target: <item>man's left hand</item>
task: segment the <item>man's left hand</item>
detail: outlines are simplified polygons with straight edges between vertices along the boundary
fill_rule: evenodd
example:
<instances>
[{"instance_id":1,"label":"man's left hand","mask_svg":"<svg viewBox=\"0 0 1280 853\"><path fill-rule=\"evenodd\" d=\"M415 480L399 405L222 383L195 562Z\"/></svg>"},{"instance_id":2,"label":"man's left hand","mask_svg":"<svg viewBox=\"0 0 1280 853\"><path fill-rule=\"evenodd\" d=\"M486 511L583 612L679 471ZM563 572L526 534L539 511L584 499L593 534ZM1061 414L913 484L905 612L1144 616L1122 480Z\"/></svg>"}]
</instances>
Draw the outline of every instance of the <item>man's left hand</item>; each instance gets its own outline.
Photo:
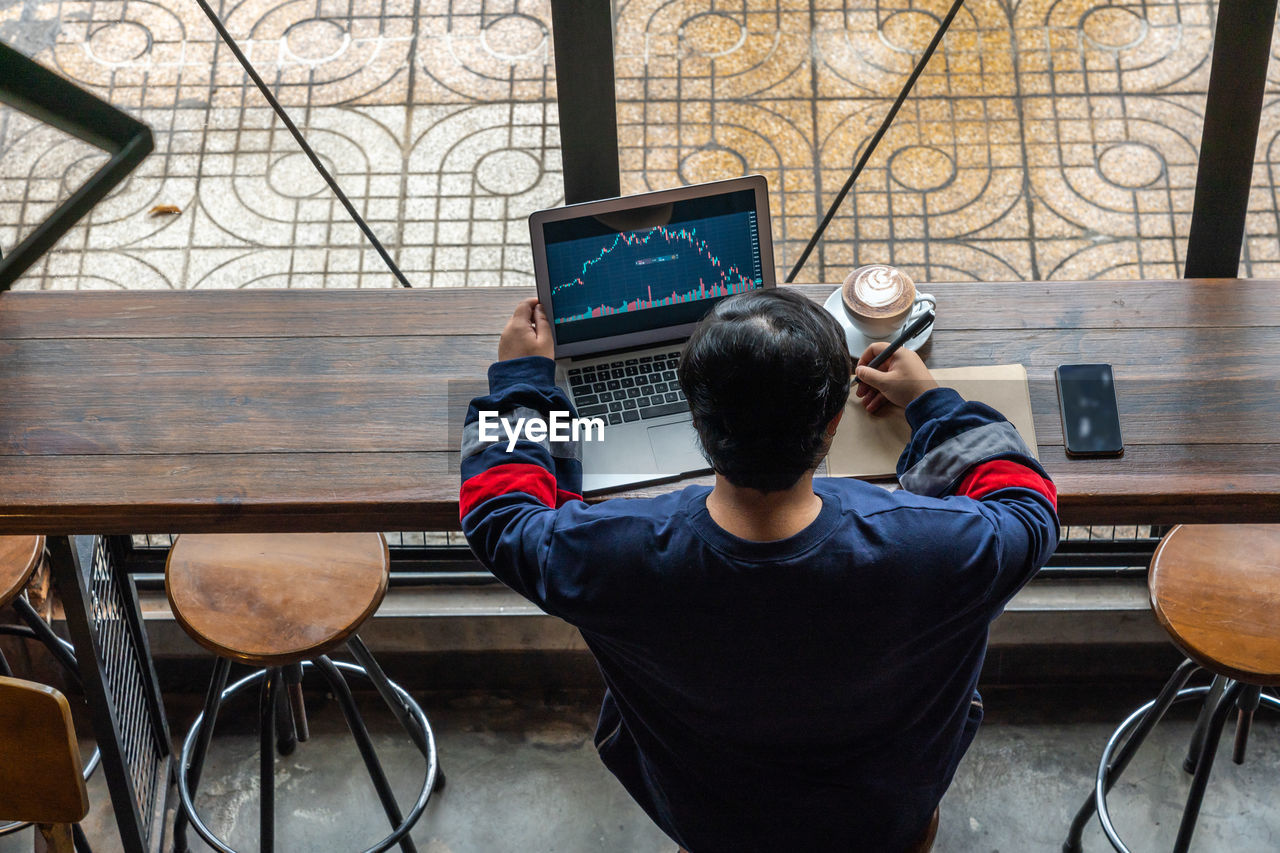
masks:
<instances>
[{"instance_id":1,"label":"man's left hand","mask_svg":"<svg viewBox=\"0 0 1280 853\"><path fill-rule=\"evenodd\" d=\"M541 356L552 358L554 353L551 326L543 308L536 297L530 297L519 303L501 335L498 348L498 359L502 361L527 356Z\"/></svg>"}]
</instances>

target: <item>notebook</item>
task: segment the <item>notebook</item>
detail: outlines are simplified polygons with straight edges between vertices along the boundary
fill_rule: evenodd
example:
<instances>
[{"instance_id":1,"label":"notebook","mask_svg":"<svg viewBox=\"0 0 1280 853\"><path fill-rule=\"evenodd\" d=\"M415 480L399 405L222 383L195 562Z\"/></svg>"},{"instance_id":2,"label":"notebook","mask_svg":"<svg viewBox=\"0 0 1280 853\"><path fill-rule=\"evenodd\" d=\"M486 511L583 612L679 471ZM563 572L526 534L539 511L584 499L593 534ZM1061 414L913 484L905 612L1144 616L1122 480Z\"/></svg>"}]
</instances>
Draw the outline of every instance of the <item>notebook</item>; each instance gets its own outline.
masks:
<instances>
[{"instance_id":1,"label":"notebook","mask_svg":"<svg viewBox=\"0 0 1280 853\"><path fill-rule=\"evenodd\" d=\"M864 410L859 399L852 392L827 459L828 475L867 478L895 477L898 458L909 441L911 432L903 410L894 406L872 416ZM1037 448L1026 368L1020 364L935 369L930 371L940 386L953 388L967 400L986 403L1004 415L1015 427L1035 456Z\"/></svg>"}]
</instances>

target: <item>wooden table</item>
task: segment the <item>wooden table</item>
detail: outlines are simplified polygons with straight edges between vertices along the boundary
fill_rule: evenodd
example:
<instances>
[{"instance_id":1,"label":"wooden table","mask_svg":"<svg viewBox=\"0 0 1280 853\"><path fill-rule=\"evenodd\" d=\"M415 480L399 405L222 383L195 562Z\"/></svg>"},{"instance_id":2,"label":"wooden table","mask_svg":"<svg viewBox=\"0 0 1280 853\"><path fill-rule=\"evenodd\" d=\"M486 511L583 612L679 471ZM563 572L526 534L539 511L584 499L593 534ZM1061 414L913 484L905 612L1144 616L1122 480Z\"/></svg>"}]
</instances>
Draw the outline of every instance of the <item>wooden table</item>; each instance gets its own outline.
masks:
<instances>
[{"instance_id":1,"label":"wooden table","mask_svg":"<svg viewBox=\"0 0 1280 853\"><path fill-rule=\"evenodd\" d=\"M170 761L168 734L132 586L103 547L83 562L66 535L209 531L457 529L459 421L496 351L497 334L523 290L469 290L0 293L0 533L51 534L55 575L77 652L126 851L156 850ZM1172 281L1112 283L930 284L938 299L938 326L924 355L933 367L1021 361L1029 370L1040 457L1056 481L1064 521L1108 523L1280 521L1280 281ZM1122 459L1080 461L1065 458L1052 375L1056 364L1106 360L1115 366L1126 452ZM832 291L829 285L802 288L820 302Z\"/></svg>"},{"instance_id":2,"label":"wooden table","mask_svg":"<svg viewBox=\"0 0 1280 853\"><path fill-rule=\"evenodd\" d=\"M207 531L457 529L457 420L495 353L497 333L522 290L468 290L243 292L11 293L0 294L0 533L107 533ZM939 321L925 357L934 367L1020 361L1029 369L1040 455L1059 488L1062 517L1069 522L1280 521L1280 281L1177 281L929 285L939 299ZM1051 372L1059 362L1108 361L1115 366L1126 452L1119 461L1066 459ZM806 293L821 301L831 286L805 286Z\"/></svg>"}]
</instances>

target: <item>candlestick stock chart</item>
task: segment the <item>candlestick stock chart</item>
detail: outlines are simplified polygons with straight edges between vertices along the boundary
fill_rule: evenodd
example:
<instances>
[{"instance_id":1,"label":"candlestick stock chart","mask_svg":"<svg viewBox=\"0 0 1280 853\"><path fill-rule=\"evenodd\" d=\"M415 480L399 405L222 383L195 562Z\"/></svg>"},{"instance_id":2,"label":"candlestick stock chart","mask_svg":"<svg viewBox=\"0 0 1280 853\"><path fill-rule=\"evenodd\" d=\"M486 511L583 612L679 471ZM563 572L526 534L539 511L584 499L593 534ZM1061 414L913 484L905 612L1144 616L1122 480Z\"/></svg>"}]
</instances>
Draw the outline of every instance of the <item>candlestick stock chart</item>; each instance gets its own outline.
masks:
<instances>
[{"instance_id":1,"label":"candlestick stock chart","mask_svg":"<svg viewBox=\"0 0 1280 853\"><path fill-rule=\"evenodd\" d=\"M560 324L721 297L750 290L762 283L754 210L562 242L547 245L548 265L552 280L553 320Z\"/></svg>"}]
</instances>

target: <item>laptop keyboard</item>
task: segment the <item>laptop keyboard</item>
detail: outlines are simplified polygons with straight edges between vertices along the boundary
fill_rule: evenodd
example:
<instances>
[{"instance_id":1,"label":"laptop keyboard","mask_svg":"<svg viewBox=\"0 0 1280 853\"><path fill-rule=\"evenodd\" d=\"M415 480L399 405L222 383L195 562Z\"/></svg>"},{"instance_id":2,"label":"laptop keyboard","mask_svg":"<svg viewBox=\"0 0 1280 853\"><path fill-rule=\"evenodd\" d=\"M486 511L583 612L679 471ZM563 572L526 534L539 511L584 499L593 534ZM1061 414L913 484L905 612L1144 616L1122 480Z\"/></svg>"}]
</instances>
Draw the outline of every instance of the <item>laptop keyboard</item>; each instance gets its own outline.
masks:
<instances>
[{"instance_id":1,"label":"laptop keyboard","mask_svg":"<svg viewBox=\"0 0 1280 853\"><path fill-rule=\"evenodd\" d=\"M677 382L676 371L680 353L676 352L623 359L581 368L573 368L568 371L569 381L579 417L605 416L610 425L688 412L688 404Z\"/></svg>"}]
</instances>

